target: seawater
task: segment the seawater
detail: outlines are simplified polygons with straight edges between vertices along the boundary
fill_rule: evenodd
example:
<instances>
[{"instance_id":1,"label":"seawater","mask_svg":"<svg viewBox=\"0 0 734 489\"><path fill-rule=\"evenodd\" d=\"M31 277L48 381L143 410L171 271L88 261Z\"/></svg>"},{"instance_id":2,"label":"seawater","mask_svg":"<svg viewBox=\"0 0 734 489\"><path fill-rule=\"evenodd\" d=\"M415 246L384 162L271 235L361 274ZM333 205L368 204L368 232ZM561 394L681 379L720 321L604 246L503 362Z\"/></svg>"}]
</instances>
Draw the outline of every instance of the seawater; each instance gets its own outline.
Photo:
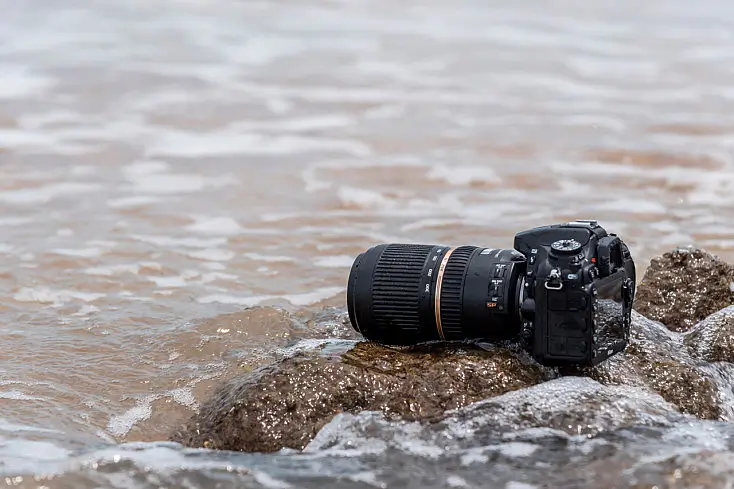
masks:
<instances>
[{"instance_id":1,"label":"seawater","mask_svg":"<svg viewBox=\"0 0 734 489\"><path fill-rule=\"evenodd\" d=\"M652 256L692 242L734 261L734 70L734 6L725 1L547 2L316 0L300 2L213 0L0 1L0 348L0 471L9 485L149 487L157 484L280 487L299 479L317 485L382 485L396 477L369 464L371 450L382 450L377 440L352 457L333 459L327 454L241 455L182 450L164 442L169 431L193 412L219 381L273 360L300 341L347 335L343 328L307 320L324 306L343 306L346 277L353 257L368 246L385 241L511 246L513 233L533 226L579 218L595 218L628 241L641 271ZM407 431L408 460L435 460ZM458 475L435 485L461 487L476 483ZM521 481L507 481L508 489L532 487ZM522 453L529 448L513 445L501 453ZM243 312L256 305L280 308ZM453 463L451 453L436 466Z\"/></svg>"}]
</instances>

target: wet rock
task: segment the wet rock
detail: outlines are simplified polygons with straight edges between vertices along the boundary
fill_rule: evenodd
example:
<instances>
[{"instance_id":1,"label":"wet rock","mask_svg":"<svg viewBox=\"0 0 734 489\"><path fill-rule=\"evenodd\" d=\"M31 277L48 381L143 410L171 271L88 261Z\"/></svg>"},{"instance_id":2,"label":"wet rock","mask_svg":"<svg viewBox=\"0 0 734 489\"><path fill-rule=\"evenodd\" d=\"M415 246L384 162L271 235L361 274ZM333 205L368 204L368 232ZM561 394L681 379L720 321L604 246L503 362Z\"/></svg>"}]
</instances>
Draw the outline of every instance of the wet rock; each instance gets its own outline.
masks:
<instances>
[{"instance_id":1,"label":"wet rock","mask_svg":"<svg viewBox=\"0 0 734 489\"><path fill-rule=\"evenodd\" d=\"M172 439L189 446L248 451L276 451L282 448L302 449L335 414L346 412L377 411L397 420L441 421L447 411L544 382L557 376L557 371L540 367L521 352L487 344L485 350L465 345L425 345L401 349L393 349L369 342L306 340L308 345L290 347L285 359L225 384ZM722 392L727 388L725 378L709 370L687 352L682 334L675 333L635 312L633 316L631 340L627 350L596 367L564 372L577 380L596 381L614 391L592 390L557 393L556 406L564 406L551 417L539 420L533 410L533 392L529 391L525 410L503 421L510 426L543 426L576 433L594 433L605 427L605 416L626 410L623 393L630 389L638 389L658 396L677 412L711 420L723 419L727 415L722 410ZM502 418L502 412L493 413L494 420Z\"/></svg>"},{"instance_id":2,"label":"wet rock","mask_svg":"<svg viewBox=\"0 0 734 489\"><path fill-rule=\"evenodd\" d=\"M685 335L684 343L693 357L710 362L734 362L734 306L730 306L710 316L697 325Z\"/></svg>"},{"instance_id":3,"label":"wet rock","mask_svg":"<svg viewBox=\"0 0 734 489\"><path fill-rule=\"evenodd\" d=\"M664 469L682 469L680 476L690 481L708 481L715 468L702 462L699 475L678 465L688 462L678 455L700 448L726 445L731 435L710 422L703 422L679 413L673 405L644 389L622 386L605 386L587 378L564 377L508 393L446 413L446 418L436 423L391 422L380 413L340 414L331 421L304 450L309 455L331 460L340 459L370 461L359 468L380 467L378 481L390 487L448 487L451 480L462 480L465 487L635 487L631 471L653 485L666 481ZM399 467L411 467L408 475ZM662 466L657 466L656 460L663 460Z\"/></svg>"},{"instance_id":4,"label":"wet rock","mask_svg":"<svg viewBox=\"0 0 734 489\"><path fill-rule=\"evenodd\" d=\"M653 259L637 289L634 308L646 317L662 323L674 331L686 331L706 317L734 303L734 267L715 256L703 250L694 248L680 248Z\"/></svg>"},{"instance_id":5,"label":"wet rock","mask_svg":"<svg viewBox=\"0 0 734 489\"><path fill-rule=\"evenodd\" d=\"M360 450L366 446L375 446L374 440L379 438L381 447L409 450L411 445L420 446L423 453L455 452L477 446L496 447L499 442L530 443L533 436L542 435L565 439L578 435L589 437L631 426L664 427L688 418L661 397L644 389L622 386L605 386L589 378L577 377L563 377L524 389L513 391L448 412L437 423L393 423L380 412L344 413L334 418L303 451L310 453L322 450L346 452Z\"/></svg>"},{"instance_id":6,"label":"wet rock","mask_svg":"<svg viewBox=\"0 0 734 489\"><path fill-rule=\"evenodd\" d=\"M476 401L539 383L547 378L546 370L514 353L501 348L480 349L467 346L427 345L399 350L363 342L344 352L351 344L344 342L324 349L299 353L276 364L263 368L255 374L236 379L223 386L188 424L173 436L173 440L189 446L248 451L276 451L284 447L302 449L336 413L376 410L396 419L437 419L447 410L455 409Z\"/></svg>"},{"instance_id":7,"label":"wet rock","mask_svg":"<svg viewBox=\"0 0 734 489\"><path fill-rule=\"evenodd\" d=\"M664 398L645 389L627 386L607 386L588 378L562 377L539 385L512 392L476 403L448 415L447 419L442 422L456 438L480 436L489 432L505 434L509 432L530 428L548 428L564 432L570 435L593 435L627 426L654 425L658 426L667 425L670 420L680 419L682 415L678 412L676 406L668 402Z\"/></svg>"},{"instance_id":8,"label":"wet rock","mask_svg":"<svg viewBox=\"0 0 734 489\"><path fill-rule=\"evenodd\" d=\"M682 344L682 337L665 329L662 325L633 312L630 342L626 350L598 366L582 371L587 375L603 384L645 387L659 394L662 398L678 407L681 412L691 414L703 419L720 419L722 414L717 384L712 378L699 368L696 361L687 354Z\"/></svg>"}]
</instances>

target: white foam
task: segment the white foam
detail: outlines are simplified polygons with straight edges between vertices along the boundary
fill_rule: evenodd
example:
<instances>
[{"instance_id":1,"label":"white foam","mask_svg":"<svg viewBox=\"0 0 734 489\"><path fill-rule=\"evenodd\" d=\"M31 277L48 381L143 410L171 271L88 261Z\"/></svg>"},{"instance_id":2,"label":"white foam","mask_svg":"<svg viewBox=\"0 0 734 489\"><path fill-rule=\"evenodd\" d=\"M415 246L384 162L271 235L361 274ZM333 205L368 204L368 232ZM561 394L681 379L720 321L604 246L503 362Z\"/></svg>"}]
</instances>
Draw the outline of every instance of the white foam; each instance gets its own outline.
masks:
<instances>
[{"instance_id":1,"label":"white foam","mask_svg":"<svg viewBox=\"0 0 734 489\"><path fill-rule=\"evenodd\" d=\"M108 432L117 437L123 437L139 422L149 419L152 414L152 402L158 398L156 396L150 395L138 401L136 405L120 415L112 416L109 421L107 427Z\"/></svg>"},{"instance_id":2,"label":"white foam","mask_svg":"<svg viewBox=\"0 0 734 489\"><path fill-rule=\"evenodd\" d=\"M508 457L526 457L532 455L538 448L538 446L533 444L521 442L511 442L491 447Z\"/></svg>"},{"instance_id":3,"label":"white foam","mask_svg":"<svg viewBox=\"0 0 734 489\"><path fill-rule=\"evenodd\" d=\"M171 248L210 248L226 244L228 239L219 237L213 238L186 237L176 238L168 236L143 235L132 235L132 238L142 242L159 246Z\"/></svg>"},{"instance_id":4,"label":"white foam","mask_svg":"<svg viewBox=\"0 0 734 489\"><path fill-rule=\"evenodd\" d=\"M360 482L379 487L383 488L387 486L381 483L380 483L375 472L371 471L365 471L352 474L347 476L348 479L355 482Z\"/></svg>"},{"instance_id":5,"label":"white foam","mask_svg":"<svg viewBox=\"0 0 734 489\"><path fill-rule=\"evenodd\" d=\"M157 197L142 195L135 196L131 196L112 199L109 199L106 203L109 207L114 208L126 208L142 206L152 204L160 201L161 199Z\"/></svg>"},{"instance_id":6,"label":"white foam","mask_svg":"<svg viewBox=\"0 0 734 489\"><path fill-rule=\"evenodd\" d=\"M112 276L124 273L131 273L137 275L140 269L140 265L136 264L125 264L123 265L114 265L103 267L93 267L85 269L84 272L89 275L100 276Z\"/></svg>"},{"instance_id":7,"label":"white foam","mask_svg":"<svg viewBox=\"0 0 734 489\"><path fill-rule=\"evenodd\" d=\"M84 193L90 193L100 189L102 187L98 184L75 182L64 182L62 183L54 183L39 187L0 191L0 201L10 204L23 205L40 204L44 204L63 196L74 196Z\"/></svg>"},{"instance_id":8,"label":"white foam","mask_svg":"<svg viewBox=\"0 0 734 489\"><path fill-rule=\"evenodd\" d=\"M77 312L72 314L74 316L79 316L83 317L98 312L100 312L100 308L96 307L98 306L90 305L86 304L81 307Z\"/></svg>"},{"instance_id":9,"label":"white foam","mask_svg":"<svg viewBox=\"0 0 734 489\"><path fill-rule=\"evenodd\" d=\"M274 296L248 296L244 297L221 294L216 294L197 298L197 302L206 304L209 303L216 303L236 305L247 307L251 307L259 304L264 301L272 299Z\"/></svg>"},{"instance_id":10,"label":"white foam","mask_svg":"<svg viewBox=\"0 0 734 489\"><path fill-rule=\"evenodd\" d=\"M90 240L85 243L89 246L97 246L107 248L113 248L118 246L118 243L114 241L94 239L95 240Z\"/></svg>"},{"instance_id":11,"label":"white foam","mask_svg":"<svg viewBox=\"0 0 734 489\"><path fill-rule=\"evenodd\" d=\"M270 255L266 255L258 253L243 253L245 257L256 261L277 263L278 262L292 262L296 260L291 257L286 256Z\"/></svg>"},{"instance_id":12,"label":"white foam","mask_svg":"<svg viewBox=\"0 0 734 489\"><path fill-rule=\"evenodd\" d=\"M382 194L376 191L353 187L343 186L338 189L337 196L344 205L348 207L388 209L393 208L397 205L396 201L386 197Z\"/></svg>"},{"instance_id":13,"label":"white foam","mask_svg":"<svg viewBox=\"0 0 734 489\"><path fill-rule=\"evenodd\" d=\"M150 155L159 155L183 157L195 157L241 155L278 155L332 152L339 152L361 157L369 156L371 152L370 147L360 141L345 139L336 139L321 137L311 137L295 135L270 135L247 132L230 129L219 130L221 131L209 132L166 131L158 134L156 141L149 145L148 150Z\"/></svg>"},{"instance_id":14,"label":"white foam","mask_svg":"<svg viewBox=\"0 0 734 489\"><path fill-rule=\"evenodd\" d=\"M332 268L349 268L353 265L354 257L347 255L335 255L333 256L328 256L316 257L313 261L314 265L319 267Z\"/></svg>"},{"instance_id":15,"label":"white foam","mask_svg":"<svg viewBox=\"0 0 734 489\"><path fill-rule=\"evenodd\" d=\"M173 399L176 402L184 406L194 409L196 409L198 404L192 391L190 388L178 388L169 392L169 394Z\"/></svg>"},{"instance_id":16,"label":"white foam","mask_svg":"<svg viewBox=\"0 0 734 489\"><path fill-rule=\"evenodd\" d=\"M124 166L122 169L123 174L128 178L131 179L148 175L167 172L170 168L170 164L164 161L146 160L144 161L138 161L129 165Z\"/></svg>"},{"instance_id":17,"label":"white foam","mask_svg":"<svg viewBox=\"0 0 734 489\"><path fill-rule=\"evenodd\" d=\"M521 482L514 481L510 481L505 484L505 489L539 489L538 486Z\"/></svg>"},{"instance_id":18,"label":"white foam","mask_svg":"<svg viewBox=\"0 0 734 489\"><path fill-rule=\"evenodd\" d=\"M32 96L36 97L43 94L55 84L54 79L33 72L26 66L18 65L0 64L0 99L11 99L28 97Z\"/></svg>"},{"instance_id":19,"label":"white foam","mask_svg":"<svg viewBox=\"0 0 734 489\"><path fill-rule=\"evenodd\" d=\"M16 400L27 401L34 401L39 400L43 402L44 398L32 396L26 394L20 391L14 390L8 391L0 391L0 399Z\"/></svg>"},{"instance_id":20,"label":"white foam","mask_svg":"<svg viewBox=\"0 0 734 489\"><path fill-rule=\"evenodd\" d=\"M45 286L41 286L35 288L23 287L12 296L17 302L27 302L50 303L56 306L61 305L73 299L78 299L87 302L91 302L106 297L106 294L64 290L55 290Z\"/></svg>"},{"instance_id":21,"label":"white foam","mask_svg":"<svg viewBox=\"0 0 734 489\"><path fill-rule=\"evenodd\" d=\"M634 199L628 198L623 198L616 200L607 200L593 205L593 208L597 210L608 210L638 214L667 214L667 208L659 202L651 200Z\"/></svg>"},{"instance_id":22,"label":"white foam","mask_svg":"<svg viewBox=\"0 0 734 489\"><path fill-rule=\"evenodd\" d=\"M294 305L301 306L311 305L332 297L344 291L344 287L338 286L340 287L323 287L307 293L286 295L282 297Z\"/></svg>"},{"instance_id":23,"label":"white foam","mask_svg":"<svg viewBox=\"0 0 734 489\"><path fill-rule=\"evenodd\" d=\"M242 130L272 130L280 132L308 132L316 130L324 130L345 127L349 126L355 120L351 117L337 114L327 114L305 117L295 117L283 119L271 120L253 120L240 122L232 127Z\"/></svg>"},{"instance_id":24,"label":"white foam","mask_svg":"<svg viewBox=\"0 0 734 489\"><path fill-rule=\"evenodd\" d=\"M198 259L210 261L228 261L236 256L235 252L230 250L225 250L219 249L210 248L186 253L187 256Z\"/></svg>"},{"instance_id":25,"label":"white foam","mask_svg":"<svg viewBox=\"0 0 734 489\"><path fill-rule=\"evenodd\" d=\"M319 179L316 175L317 168L309 167L301 172L301 177L305 184L304 192L311 193L324 190L331 188L332 184L331 182Z\"/></svg>"},{"instance_id":26,"label":"white foam","mask_svg":"<svg viewBox=\"0 0 734 489\"><path fill-rule=\"evenodd\" d=\"M151 281L155 282L158 287L168 288L172 288L185 287L188 283L180 276L148 276L147 279Z\"/></svg>"},{"instance_id":27,"label":"white foam","mask_svg":"<svg viewBox=\"0 0 734 489\"><path fill-rule=\"evenodd\" d=\"M402 450L408 453L421 457L437 459L447 452L444 448L431 444L419 439L415 439L408 437L403 437L403 433L400 433L400 439L399 444Z\"/></svg>"},{"instance_id":28,"label":"white foam","mask_svg":"<svg viewBox=\"0 0 734 489\"><path fill-rule=\"evenodd\" d=\"M19 119L19 124L22 128L36 130L41 129L50 124L67 123L79 123L84 121L85 117L89 117L74 111L66 110L51 109L37 113L29 112L22 115Z\"/></svg>"},{"instance_id":29,"label":"white foam","mask_svg":"<svg viewBox=\"0 0 734 489\"><path fill-rule=\"evenodd\" d=\"M216 188L238 183L233 177L221 176L223 177L207 177L197 174L149 174L141 176L136 175L132 178L129 178L135 186L137 192L153 194L174 194L194 193L202 191L209 188Z\"/></svg>"},{"instance_id":30,"label":"white foam","mask_svg":"<svg viewBox=\"0 0 734 489\"><path fill-rule=\"evenodd\" d=\"M96 257L101 256L105 251L101 249L96 247L91 247L87 248L81 248L75 249L63 248L59 248L51 250L54 253L67 256L87 258Z\"/></svg>"},{"instance_id":31,"label":"white foam","mask_svg":"<svg viewBox=\"0 0 734 489\"><path fill-rule=\"evenodd\" d=\"M474 184L484 184L488 183L492 184L499 183L501 180L491 167L487 166L483 167L475 166L464 166L434 165L427 174L427 178L433 180L440 180L448 183L452 185L463 186Z\"/></svg>"},{"instance_id":32,"label":"white foam","mask_svg":"<svg viewBox=\"0 0 734 489\"><path fill-rule=\"evenodd\" d=\"M484 464L488 462L489 458L485 452L484 448L473 448L466 451L461 457L461 464L464 466L469 466L473 464Z\"/></svg>"},{"instance_id":33,"label":"white foam","mask_svg":"<svg viewBox=\"0 0 734 489\"><path fill-rule=\"evenodd\" d=\"M466 481L466 480L459 476L455 475L449 475L446 479L447 486L460 488L463 487L469 487L469 485Z\"/></svg>"},{"instance_id":34,"label":"white foam","mask_svg":"<svg viewBox=\"0 0 734 489\"><path fill-rule=\"evenodd\" d=\"M212 282L218 280L235 280L239 277L236 275L218 272L211 272L209 273L204 273L201 278L201 283L207 283Z\"/></svg>"},{"instance_id":35,"label":"white foam","mask_svg":"<svg viewBox=\"0 0 734 489\"><path fill-rule=\"evenodd\" d=\"M394 119L402 116L405 114L406 108L404 104L384 104L379 106L369 109L364 112L364 117L367 119L374 119L378 120L387 119Z\"/></svg>"},{"instance_id":36,"label":"white foam","mask_svg":"<svg viewBox=\"0 0 734 489\"><path fill-rule=\"evenodd\" d=\"M222 235L229 236L238 234L242 229L240 225L232 218L228 217L197 217L195 223L187 226L184 228L188 231L204 234L213 235Z\"/></svg>"},{"instance_id":37,"label":"white foam","mask_svg":"<svg viewBox=\"0 0 734 489\"><path fill-rule=\"evenodd\" d=\"M54 463L63 463L72 455L72 451L58 446L49 441L39 441L16 437L6 438L0 436L0 458L3 463L3 479L7 486L19 486L23 480L23 476L10 476L10 474L29 474L38 473L39 467L43 468L42 472L47 473ZM31 478L26 478L26 483L30 483ZM48 487L41 485L37 487Z\"/></svg>"},{"instance_id":38,"label":"white foam","mask_svg":"<svg viewBox=\"0 0 734 489\"><path fill-rule=\"evenodd\" d=\"M283 348L279 349L280 354L287 357L290 357L298 353L314 350L326 345L340 340L322 339L310 338L312 339L305 339L299 340L296 344ZM346 419L344 415L334 422L337 423L342 420ZM350 419L347 422L351 419L352 415L347 415L346 417Z\"/></svg>"},{"instance_id":39,"label":"white foam","mask_svg":"<svg viewBox=\"0 0 734 489\"><path fill-rule=\"evenodd\" d=\"M435 218L427 218L425 219L421 219L404 225L400 228L402 232L412 231L429 228L447 226L456 224L456 219L452 218L441 219Z\"/></svg>"},{"instance_id":40,"label":"white foam","mask_svg":"<svg viewBox=\"0 0 734 489\"><path fill-rule=\"evenodd\" d=\"M17 226L26 224L32 222L32 219L28 218L14 217L0 217L0 226Z\"/></svg>"}]
</instances>

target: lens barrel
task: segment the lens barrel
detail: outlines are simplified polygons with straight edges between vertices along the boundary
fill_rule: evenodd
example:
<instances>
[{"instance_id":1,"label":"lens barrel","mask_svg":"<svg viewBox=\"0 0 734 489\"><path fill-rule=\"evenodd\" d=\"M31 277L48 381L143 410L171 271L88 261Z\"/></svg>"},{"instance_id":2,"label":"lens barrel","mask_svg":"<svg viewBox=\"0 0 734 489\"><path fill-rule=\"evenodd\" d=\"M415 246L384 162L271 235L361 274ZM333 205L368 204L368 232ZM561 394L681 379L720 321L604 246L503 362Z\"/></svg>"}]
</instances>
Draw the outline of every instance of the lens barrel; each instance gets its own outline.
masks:
<instances>
[{"instance_id":1,"label":"lens barrel","mask_svg":"<svg viewBox=\"0 0 734 489\"><path fill-rule=\"evenodd\" d=\"M382 244L369 249L356 258L350 272L347 290L348 311L352 326L367 339L384 344L406 345L435 340L456 341L471 339L504 339L517 335L520 330L521 279L525 269L525 257L514 249L495 249L466 246L453 247L421 244Z\"/></svg>"}]
</instances>

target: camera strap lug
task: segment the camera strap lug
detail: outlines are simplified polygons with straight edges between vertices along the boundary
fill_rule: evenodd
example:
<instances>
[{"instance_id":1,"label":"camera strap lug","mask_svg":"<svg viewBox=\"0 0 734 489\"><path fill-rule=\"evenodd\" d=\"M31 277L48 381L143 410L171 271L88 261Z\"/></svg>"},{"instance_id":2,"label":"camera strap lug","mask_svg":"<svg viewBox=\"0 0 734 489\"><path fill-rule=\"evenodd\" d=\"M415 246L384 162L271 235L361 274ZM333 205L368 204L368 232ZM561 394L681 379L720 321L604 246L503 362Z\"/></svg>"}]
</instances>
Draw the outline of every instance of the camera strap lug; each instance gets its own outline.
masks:
<instances>
[{"instance_id":1,"label":"camera strap lug","mask_svg":"<svg viewBox=\"0 0 734 489\"><path fill-rule=\"evenodd\" d=\"M563 286L560 269L555 268L550 271L548 276L545 281L545 288L549 290L562 290Z\"/></svg>"}]
</instances>

